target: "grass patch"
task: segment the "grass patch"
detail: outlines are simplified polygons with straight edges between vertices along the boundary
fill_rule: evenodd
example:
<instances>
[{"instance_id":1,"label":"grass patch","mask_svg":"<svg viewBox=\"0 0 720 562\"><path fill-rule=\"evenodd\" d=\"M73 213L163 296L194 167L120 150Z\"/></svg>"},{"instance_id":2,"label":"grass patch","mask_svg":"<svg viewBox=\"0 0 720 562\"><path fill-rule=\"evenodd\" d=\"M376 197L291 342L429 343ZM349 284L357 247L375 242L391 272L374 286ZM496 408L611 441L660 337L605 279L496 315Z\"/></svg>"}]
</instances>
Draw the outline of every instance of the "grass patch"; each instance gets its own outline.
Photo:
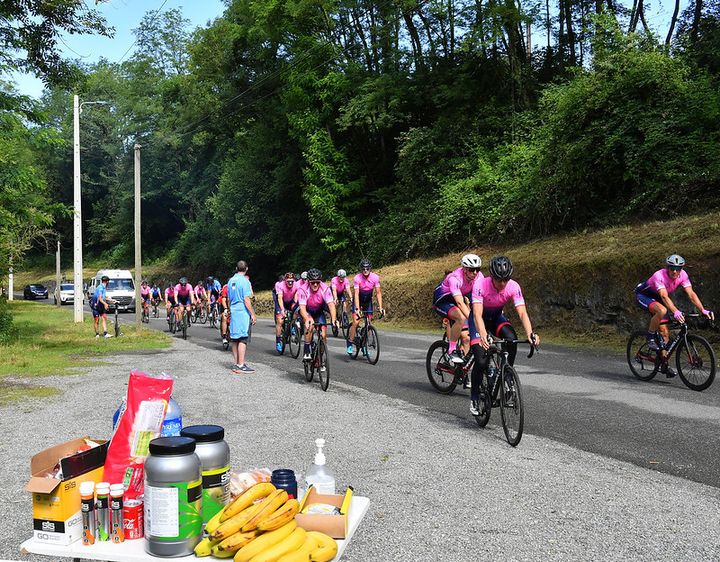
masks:
<instances>
[{"instance_id":1,"label":"grass patch","mask_svg":"<svg viewBox=\"0 0 720 562\"><path fill-rule=\"evenodd\" d=\"M6 406L13 402L24 399L31 398L40 398L52 396L60 393L59 389L51 387L24 385L0 380L0 406Z\"/></svg>"},{"instance_id":2,"label":"grass patch","mask_svg":"<svg viewBox=\"0 0 720 562\"><path fill-rule=\"evenodd\" d=\"M23 377L69 374L69 369L91 365L94 358L109 354L114 354L137 350L154 349L162 349L170 346L170 340L165 334L143 327L139 333L132 327L125 326L122 338L95 339L91 320L86 316L84 324L74 324L72 308L66 309L35 303L20 301L14 301L9 303L19 335L18 340L13 344L0 347L0 376L12 376ZM108 319L109 327L112 322Z\"/></svg>"}]
</instances>

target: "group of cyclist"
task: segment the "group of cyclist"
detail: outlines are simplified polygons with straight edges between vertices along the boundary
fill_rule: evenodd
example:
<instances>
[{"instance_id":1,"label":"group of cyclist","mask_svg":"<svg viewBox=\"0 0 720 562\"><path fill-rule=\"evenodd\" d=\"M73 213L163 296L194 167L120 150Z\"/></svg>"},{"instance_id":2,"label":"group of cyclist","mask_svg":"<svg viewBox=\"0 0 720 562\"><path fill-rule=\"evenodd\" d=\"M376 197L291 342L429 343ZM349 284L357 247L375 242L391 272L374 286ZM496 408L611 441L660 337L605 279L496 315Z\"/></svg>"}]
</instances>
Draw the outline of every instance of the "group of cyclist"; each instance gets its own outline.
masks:
<instances>
[{"instance_id":1,"label":"group of cyclist","mask_svg":"<svg viewBox=\"0 0 720 562\"><path fill-rule=\"evenodd\" d=\"M289 317L293 321L298 316L303 319L305 336L303 359L308 360L311 356L310 345L313 325L321 326L323 337L327 339L327 321L326 312L330 313L330 324L337 326L343 313L348 314L348 302L350 309L349 319L351 319L346 342L346 350L349 355L354 354L354 341L358 325L363 315L373 316L373 295L376 295L381 316L384 312L379 276L372 271L372 264L368 259L364 259L359 263L358 272L352 280L352 288L345 269L340 269L327 285L323 280L322 272L315 267L298 275L288 271L273 287L273 298L275 310L276 350L281 353L283 348L281 338L287 310L291 313Z\"/></svg>"}]
</instances>

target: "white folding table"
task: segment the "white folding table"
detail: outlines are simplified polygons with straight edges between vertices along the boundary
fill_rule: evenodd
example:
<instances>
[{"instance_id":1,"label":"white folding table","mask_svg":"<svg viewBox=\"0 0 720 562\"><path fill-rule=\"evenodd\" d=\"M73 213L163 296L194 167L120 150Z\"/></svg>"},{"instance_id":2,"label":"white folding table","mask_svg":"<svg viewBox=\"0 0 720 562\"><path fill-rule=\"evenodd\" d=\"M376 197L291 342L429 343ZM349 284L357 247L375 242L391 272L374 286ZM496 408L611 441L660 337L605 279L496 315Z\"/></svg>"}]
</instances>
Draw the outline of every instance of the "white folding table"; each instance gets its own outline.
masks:
<instances>
[{"instance_id":1,"label":"white folding table","mask_svg":"<svg viewBox=\"0 0 720 562\"><path fill-rule=\"evenodd\" d=\"M31 538L22 543L20 549L22 554L35 554L48 556L72 558L76 562L82 560L98 560L110 562L157 562L163 559L144 552L144 539L132 540L127 540L119 544L105 541L86 546L80 541L64 546L43 543ZM339 561L347 546L368 509L370 504L369 498L360 496L353 496L348 514L348 530L347 537L343 540L337 540L338 546L338 552L334 560ZM174 558L171 560L180 560L195 559L194 554L184 557Z\"/></svg>"}]
</instances>

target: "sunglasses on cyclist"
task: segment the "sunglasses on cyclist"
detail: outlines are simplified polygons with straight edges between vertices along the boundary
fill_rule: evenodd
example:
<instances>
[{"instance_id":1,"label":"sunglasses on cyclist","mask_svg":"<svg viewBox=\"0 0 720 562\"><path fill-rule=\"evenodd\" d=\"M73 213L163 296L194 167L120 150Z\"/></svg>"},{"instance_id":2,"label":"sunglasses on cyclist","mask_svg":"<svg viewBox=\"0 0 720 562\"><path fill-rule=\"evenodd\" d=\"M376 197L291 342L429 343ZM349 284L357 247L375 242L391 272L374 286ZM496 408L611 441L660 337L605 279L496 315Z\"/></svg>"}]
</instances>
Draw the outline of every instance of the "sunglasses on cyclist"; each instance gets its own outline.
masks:
<instances>
[{"instance_id":1,"label":"sunglasses on cyclist","mask_svg":"<svg viewBox=\"0 0 720 562\"><path fill-rule=\"evenodd\" d=\"M674 272L678 272L682 271L683 267L679 266L669 266L669 270Z\"/></svg>"},{"instance_id":2,"label":"sunglasses on cyclist","mask_svg":"<svg viewBox=\"0 0 720 562\"><path fill-rule=\"evenodd\" d=\"M364 272L368 272L372 269L370 268L362 268L361 271Z\"/></svg>"},{"instance_id":3,"label":"sunglasses on cyclist","mask_svg":"<svg viewBox=\"0 0 720 562\"><path fill-rule=\"evenodd\" d=\"M474 272L476 273L480 271L480 268L468 267L465 268L465 269L470 272Z\"/></svg>"},{"instance_id":4,"label":"sunglasses on cyclist","mask_svg":"<svg viewBox=\"0 0 720 562\"><path fill-rule=\"evenodd\" d=\"M309 284L312 285L319 285L320 283L320 281L318 280L312 280L314 281L309 281Z\"/></svg>"}]
</instances>

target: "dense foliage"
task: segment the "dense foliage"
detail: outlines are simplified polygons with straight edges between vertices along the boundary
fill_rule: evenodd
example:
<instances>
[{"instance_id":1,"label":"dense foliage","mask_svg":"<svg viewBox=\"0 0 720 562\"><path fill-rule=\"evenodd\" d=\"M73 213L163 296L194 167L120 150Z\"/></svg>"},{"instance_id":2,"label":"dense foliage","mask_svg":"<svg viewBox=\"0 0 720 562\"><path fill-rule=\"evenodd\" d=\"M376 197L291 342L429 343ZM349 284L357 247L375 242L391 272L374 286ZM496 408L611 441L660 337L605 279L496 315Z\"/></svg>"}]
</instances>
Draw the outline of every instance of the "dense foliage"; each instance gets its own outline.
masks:
<instances>
[{"instance_id":1,"label":"dense foliage","mask_svg":"<svg viewBox=\"0 0 720 562\"><path fill-rule=\"evenodd\" d=\"M266 282L282 270L355 263L362 254L381 262L466 247L486 240L517 239L632 220L687 213L718 205L720 138L720 15L717 1L695 0L682 15L677 9L668 29L656 33L647 25L642 0L626 7L611 0L561 0L555 5L501 0L266 0L232 0L223 16L192 32L178 11L149 12L139 27L137 52L123 63L102 62L83 69L83 79L72 89L53 87L43 99L46 127L70 142L72 93L79 93L84 100L107 100L113 105L91 107L81 118L85 241L91 252L119 265L132 261L133 144L142 144L143 254L150 259L166 257L193 273L225 273L240 256L252 262L255 278ZM46 158L46 175L61 202L70 203L71 151L59 144ZM71 223L62 220L58 227L68 237Z\"/></svg>"}]
</instances>

